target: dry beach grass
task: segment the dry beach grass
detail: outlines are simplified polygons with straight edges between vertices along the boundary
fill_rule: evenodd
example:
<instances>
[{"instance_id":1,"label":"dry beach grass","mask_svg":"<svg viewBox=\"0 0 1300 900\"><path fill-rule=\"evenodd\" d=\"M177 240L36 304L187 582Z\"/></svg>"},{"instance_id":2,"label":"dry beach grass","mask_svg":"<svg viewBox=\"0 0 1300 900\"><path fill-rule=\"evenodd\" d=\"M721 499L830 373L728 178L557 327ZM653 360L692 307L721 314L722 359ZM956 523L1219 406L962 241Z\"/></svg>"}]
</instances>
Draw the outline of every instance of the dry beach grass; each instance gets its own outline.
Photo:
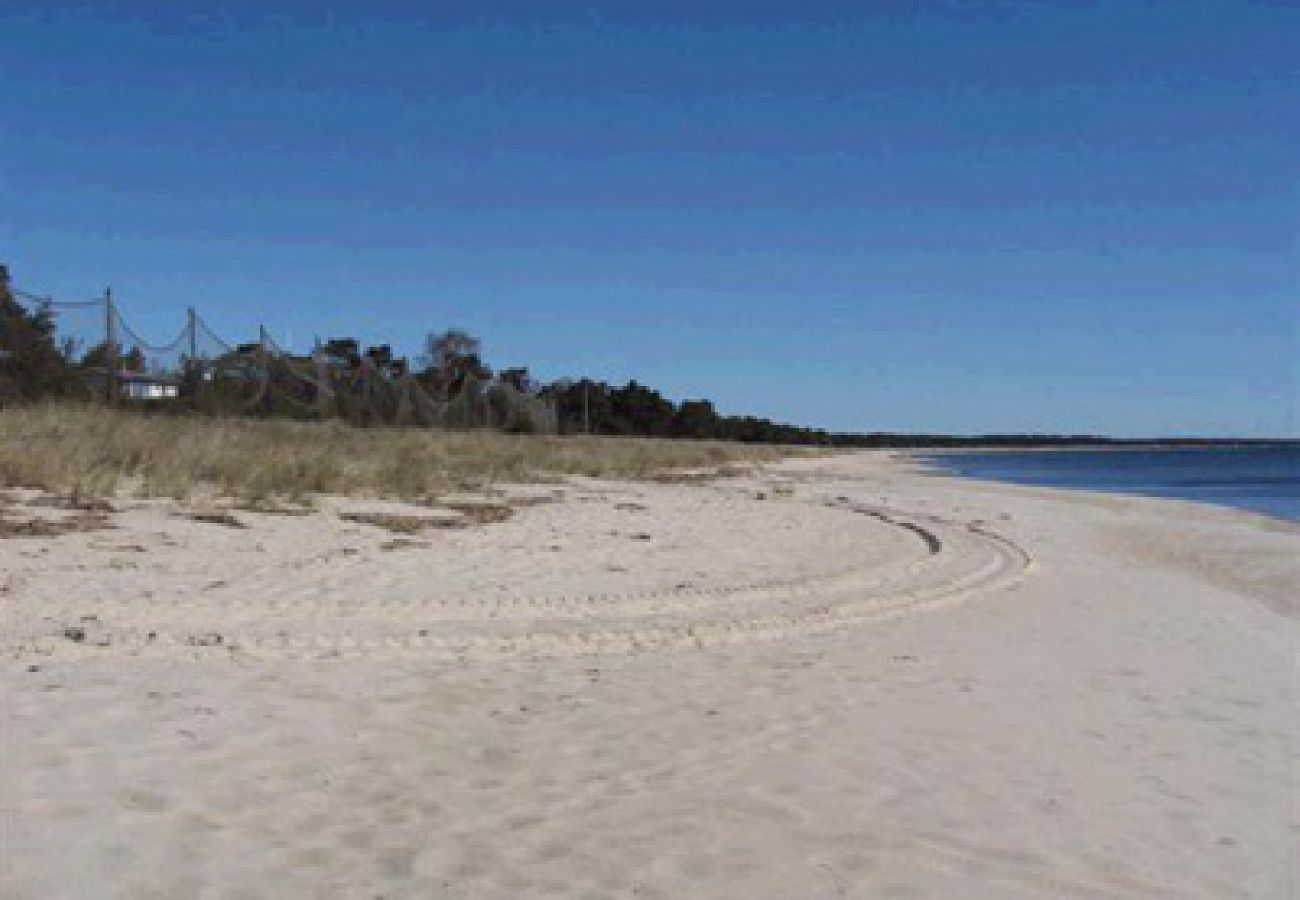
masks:
<instances>
[{"instance_id":1,"label":"dry beach grass","mask_svg":"<svg viewBox=\"0 0 1300 900\"><path fill-rule=\"evenodd\" d=\"M449 432L357 428L335 422L304 422L147 415L89 405L49 404L0 409L0 486L34 487L79 496L103 496L125 489L142 495L188 499L196 493L215 493L255 502L277 497L300 499L313 494L363 495L416 500L444 491L504 481L517 483L564 475L641 478L677 469L703 469L768 461L793 454L791 449L708 442L498 434L485 431Z\"/></svg>"}]
</instances>

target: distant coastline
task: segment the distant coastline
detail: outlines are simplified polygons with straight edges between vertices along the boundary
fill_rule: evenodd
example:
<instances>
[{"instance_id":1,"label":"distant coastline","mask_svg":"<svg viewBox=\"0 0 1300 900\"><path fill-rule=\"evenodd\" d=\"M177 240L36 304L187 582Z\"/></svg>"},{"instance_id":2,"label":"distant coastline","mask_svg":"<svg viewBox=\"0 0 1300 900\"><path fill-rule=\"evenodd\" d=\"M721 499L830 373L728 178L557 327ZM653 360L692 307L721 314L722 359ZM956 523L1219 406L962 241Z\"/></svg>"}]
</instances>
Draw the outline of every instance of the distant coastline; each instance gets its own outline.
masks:
<instances>
[{"instance_id":1,"label":"distant coastline","mask_svg":"<svg viewBox=\"0 0 1300 900\"><path fill-rule=\"evenodd\" d=\"M1300 449L1300 438L1119 438L1083 435L995 434L970 436L931 434L875 433L864 434L838 433L830 435L831 446L871 448L936 450L1059 449L1113 449L1136 450L1242 447Z\"/></svg>"}]
</instances>

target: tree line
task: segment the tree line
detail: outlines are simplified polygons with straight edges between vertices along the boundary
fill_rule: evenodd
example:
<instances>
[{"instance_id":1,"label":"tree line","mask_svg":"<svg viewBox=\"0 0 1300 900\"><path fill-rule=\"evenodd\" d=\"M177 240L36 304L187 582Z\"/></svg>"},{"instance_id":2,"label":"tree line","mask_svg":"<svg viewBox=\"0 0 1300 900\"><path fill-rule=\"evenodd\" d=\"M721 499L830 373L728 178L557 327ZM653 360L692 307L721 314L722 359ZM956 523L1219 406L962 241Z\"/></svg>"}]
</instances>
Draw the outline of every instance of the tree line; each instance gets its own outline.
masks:
<instances>
[{"instance_id":1,"label":"tree line","mask_svg":"<svg viewBox=\"0 0 1300 900\"><path fill-rule=\"evenodd\" d=\"M480 340L465 331L455 329L428 335L416 361L395 355L389 344L367 345L349 336L325 341L319 351L344 373L368 370L392 380L411 378L431 395L445 400L465 396L488 381L553 404L560 433L731 441L831 447L894 448L1020 447L1138 443L1170 445L1217 444L1225 441L1189 439L1127 441L1092 435L1024 434L946 435L942 434L848 433L792 425L754 416L722 415L707 398L675 401L634 380L620 386L586 378L540 383L522 366L493 369L483 360ZM105 368L115 355L119 372L142 372L145 361L136 349L119 356L102 343L76 358L56 341L54 320L47 310L28 310L13 297L7 268L0 263L0 406L51 398L91 398L86 371ZM245 411L252 415L274 416L294 413L269 401ZM260 345L248 343L235 350L246 359L255 354ZM364 425L380 421L363 415L353 418ZM314 360L303 356L297 360L305 365Z\"/></svg>"},{"instance_id":2,"label":"tree line","mask_svg":"<svg viewBox=\"0 0 1300 900\"><path fill-rule=\"evenodd\" d=\"M802 445L831 445L835 436L823 430L785 424L754 416L720 415L708 399L690 399L677 403L665 397L659 391L632 380L622 387L588 379L566 379L541 387L541 393L555 403L562 431L568 433L588 432L601 435L724 440L752 443L776 443Z\"/></svg>"},{"instance_id":3,"label":"tree line","mask_svg":"<svg viewBox=\"0 0 1300 900\"><path fill-rule=\"evenodd\" d=\"M621 387L590 379L563 379L547 384L534 379L526 366L504 367L495 371L483 360L480 340L465 331L454 329L428 335L416 361L395 354L389 344L367 345L353 337L332 338L320 344L320 354L343 372L371 371L388 380L410 377L432 396L442 399L456 398L470 386L491 380L553 404L561 433L699 439L815 445L832 445L836 437L821 430L794 426L752 416L721 416L708 399L688 400L677 403L634 380ZM89 398L93 392L87 385L86 373L108 369L110 359L116 358L116 372L142 372L146 363L138 350L119 351L101 342L76 357L57 344L54 318L45 310L28 310L13 297L7 268L0 266L0 404L33 401L52 397ZM259 415L289 414L268 400L249 411ZM235 357L254 359L260 345L247 343L234 349ZM296 361L306 366L314 360L303 356ZM303 390L301 384L287 390Z\"/></svg>"}]
</instances>

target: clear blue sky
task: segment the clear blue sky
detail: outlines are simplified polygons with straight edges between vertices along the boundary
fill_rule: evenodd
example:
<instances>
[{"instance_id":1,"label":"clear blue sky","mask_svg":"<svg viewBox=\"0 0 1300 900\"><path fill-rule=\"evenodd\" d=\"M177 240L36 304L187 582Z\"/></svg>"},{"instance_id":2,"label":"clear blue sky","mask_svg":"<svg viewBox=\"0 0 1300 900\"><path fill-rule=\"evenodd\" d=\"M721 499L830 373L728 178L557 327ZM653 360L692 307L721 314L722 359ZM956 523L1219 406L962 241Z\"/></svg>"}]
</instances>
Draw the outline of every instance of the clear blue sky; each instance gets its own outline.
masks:
<instances>
[{"instance_id":1,"label":"clear blue sky","mask_svg":"<svg viewBox=\"0 0 1300 900\"><path fill-rule=\"evenodd\" d=\"M481 334L491 364L528 364L542 378L581 373L614 381L636 378L678 398L708 396L722 409L843 430L1042 431L1296 435L1298 421L1297 226L1300 203L1300 4L1288 2L896 2L396 3L254 3L0 2L0 255L21 287L79 298L111 284L137 330L168 339L192 303L220 333L244 339L263 321L280 340L351 334L413 352L422 332L460 325Z\"/></svg>"}]
</instances>

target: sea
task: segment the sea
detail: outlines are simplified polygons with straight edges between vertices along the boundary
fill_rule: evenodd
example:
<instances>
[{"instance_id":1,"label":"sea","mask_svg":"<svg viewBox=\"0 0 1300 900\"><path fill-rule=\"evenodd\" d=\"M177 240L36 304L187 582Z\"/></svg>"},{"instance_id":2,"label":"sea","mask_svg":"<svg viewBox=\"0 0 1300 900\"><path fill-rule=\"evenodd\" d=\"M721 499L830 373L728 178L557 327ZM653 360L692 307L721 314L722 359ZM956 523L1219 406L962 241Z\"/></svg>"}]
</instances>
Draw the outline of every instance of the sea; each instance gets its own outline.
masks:
<instances>
[{"instance_id":1,"label":"sea","mask_svg":"<svg viewBox=\"0 0 1300 900\"><path fill-rule=\"evenodd\" d=\"M966 451L927 454L921 458L934 467L965 476L1020 484L1174 498L1239 508L1300 523L1300 443L1295 445L1189 448Z\"/></svg>"}]
</instances>

